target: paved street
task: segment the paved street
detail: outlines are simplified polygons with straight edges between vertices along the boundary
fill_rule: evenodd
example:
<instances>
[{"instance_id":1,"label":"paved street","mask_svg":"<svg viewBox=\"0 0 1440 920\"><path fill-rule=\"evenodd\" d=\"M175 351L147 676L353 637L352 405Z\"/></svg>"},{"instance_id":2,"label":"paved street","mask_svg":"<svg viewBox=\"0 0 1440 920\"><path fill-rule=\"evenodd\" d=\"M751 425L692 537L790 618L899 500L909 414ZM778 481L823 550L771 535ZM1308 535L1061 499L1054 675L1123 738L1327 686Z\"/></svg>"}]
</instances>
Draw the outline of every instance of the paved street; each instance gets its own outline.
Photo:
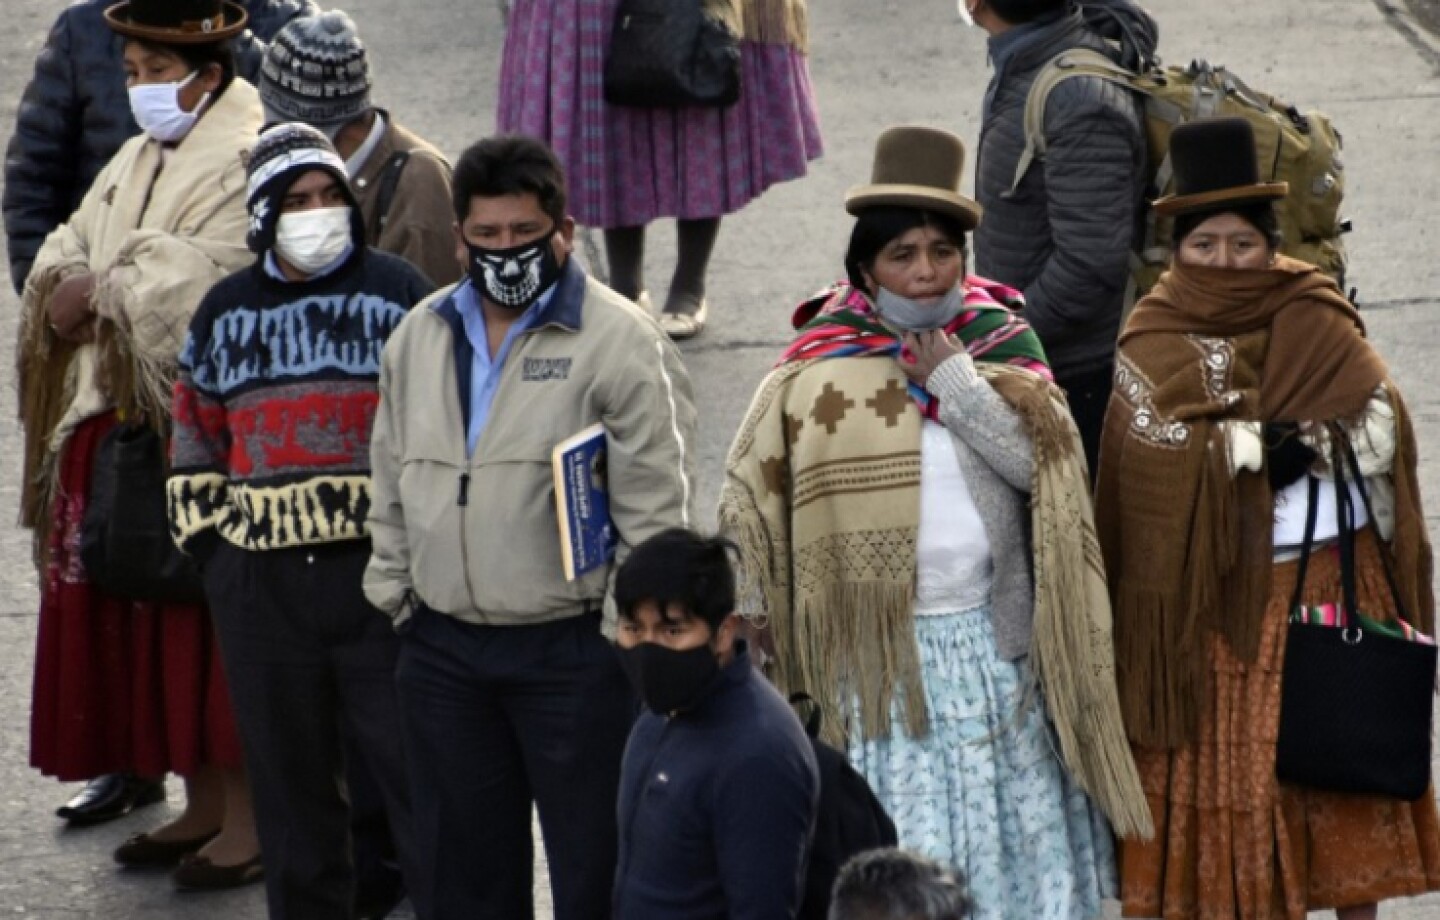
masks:
<instances>
[{"instance_id":1,"label":"paved street","mask_svg":"<svg viewBox=\"0 0 1440 920\"><path fill-rule=\"evenodd\" d=\"M1440 327L1431 319L1440 303L1440 157L1440 42L1409 12L1434 13L1432 0L1148 0L1162 27L1161 53L1172 63L1203 56L1228 65L1256 85L1299 104L1329 111L1345 136L1353 276L1369 327L1405 390L1420 431L1432 531L1440 521L1440 378L1429 372L1440 353ZM786 340L789 311L799 298L843 274L840 261L850 223L840 204L846 187L866 180L874 138L888 123L919 122L950 127L973 144L987 71L982 33L959 24L952 0L813 0L811 65L822 112L827 153L805 180L777 188L724 225L711 277L711 329L684 348L699 398L702 502L710 509L719 490L724 452L755 386ZM28 768L28 714L37 592L27 536L14 527L18 494L19 436L15 422L12 358L17 306L8 277L0 277L0 465L0 811L0 916L253 919L265 916L259 887L227 895L177 895L163 876L116 872L108 854L124 837L160 822L164 808L178 806L180 785L171 780L171 804L90 831L66 831L51 813L71 792ZM492 128L502 35L498 4L489 0L346 0L372 52L379 104L452 155ZM8 140L20 91L61 0L4 0L5 26L0 32L0 141ZM674 233L661 225L649 247L651 290L665 290ZM1440 919L1440 896L1382 907L1384 920Z\"/></svg>"}]
</instances>

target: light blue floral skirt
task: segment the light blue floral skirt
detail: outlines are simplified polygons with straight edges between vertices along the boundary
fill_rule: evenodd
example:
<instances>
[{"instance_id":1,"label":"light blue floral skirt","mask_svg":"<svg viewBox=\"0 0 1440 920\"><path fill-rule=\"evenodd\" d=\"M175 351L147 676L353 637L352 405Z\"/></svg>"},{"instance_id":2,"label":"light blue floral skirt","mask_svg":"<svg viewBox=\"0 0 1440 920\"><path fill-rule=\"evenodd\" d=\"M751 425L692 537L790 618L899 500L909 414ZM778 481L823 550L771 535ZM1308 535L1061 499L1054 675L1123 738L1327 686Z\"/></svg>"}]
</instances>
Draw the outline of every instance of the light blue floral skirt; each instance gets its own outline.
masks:
<instances>
[{"instance_id":1,"label":"light blue floral skirt","mask_svg":"<svg viewBox=\"0 0 1440 920\"><path fill-rule=\"evenodd\" d=\"M1002 660L997 653L988 606L952 614L916 617L916 629L931 732L919 742L906 736L897 712L894 734L886 739L852 743L848 752L852 764L864 775L898 827L900 846L961 870L976 907L975 920L1083 920L1101 915L1103 898L1116 896L1115 848L1108 823L1071 779L1058 758L1038 690L1031 688L1028 664Z\"/></svg>"}]
</instances>

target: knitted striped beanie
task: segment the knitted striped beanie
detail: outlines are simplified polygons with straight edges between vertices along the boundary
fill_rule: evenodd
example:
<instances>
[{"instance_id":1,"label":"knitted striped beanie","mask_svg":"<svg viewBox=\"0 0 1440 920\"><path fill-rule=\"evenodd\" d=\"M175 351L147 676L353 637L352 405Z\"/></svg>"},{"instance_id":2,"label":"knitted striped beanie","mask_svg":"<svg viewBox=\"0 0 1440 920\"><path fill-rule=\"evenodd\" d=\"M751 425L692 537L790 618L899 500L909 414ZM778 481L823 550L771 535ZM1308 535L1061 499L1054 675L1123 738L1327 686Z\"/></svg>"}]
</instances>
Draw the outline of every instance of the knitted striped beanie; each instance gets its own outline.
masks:
<instances>
[{"instance_id":1,"label":"knitted striped beanie","mask_svg":"<svg viewBox=\"0 0 1440 920\"><path fill-rule=\"evenodd\" d=\"M350 17L342 11L334 10L315 15L293 19L274 38L263 60L258 87L267 123L305 122L330 134L370 110L371 77L365 48Z\"/></svg>"},{"instance_id":2,"label":"knitted striped beanie","mask_svg":"<svg viewBox=\"0 0 1440 920\"><path fill-rule=\"evenodd\" d=\"M287 123L270 127L262 132L249 154L247 169L247 207L250 218L246 242L253 252L261 253L274 244L275 231L286 193L297 178L311 170L324 170L338 180L356 220L360 221L358 204L351 188L345 166L328 138L317 129L301 123ZM357 239L364 239L364 226L357 222Z\"/></svg>"}]
</instances>

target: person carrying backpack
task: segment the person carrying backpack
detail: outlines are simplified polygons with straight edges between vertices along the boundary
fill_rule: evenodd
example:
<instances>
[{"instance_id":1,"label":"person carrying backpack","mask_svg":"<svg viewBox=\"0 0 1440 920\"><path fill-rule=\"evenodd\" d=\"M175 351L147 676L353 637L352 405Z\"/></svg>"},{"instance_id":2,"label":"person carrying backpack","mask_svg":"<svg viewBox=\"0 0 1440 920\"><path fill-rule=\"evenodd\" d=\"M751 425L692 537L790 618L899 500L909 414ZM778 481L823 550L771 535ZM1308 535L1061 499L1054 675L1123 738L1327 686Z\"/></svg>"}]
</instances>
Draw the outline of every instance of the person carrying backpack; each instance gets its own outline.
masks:
<instances>
[{"instance_id":1,"label":"person carrying backpack","mask_svg":"<svg viewBox=\"0 0 1440 920\"><path fill-rule=\"evenodd\" d=\"M1104 412L1110 395L1114 351L1126 298L1131 254L1145 187L1146 149L1139 100L1128 90L1095 76L1068 80L1057 88L1044 112L1043 133L1049 144L1046 157L1015 184L1016 169L1026 148L1024 120L1028 92L1038 73L1059 53L1075 48L1093 49L1132 69L1152 59L1159 35L1155 21L1130 0L1087 0L1085 13L1071 0L960 0L960 15L986 31L994 73L985 93L974 188L986 217L975 233L975 272L1024 292L1026 319L1040 339L1081 434L1093 479ZM1108 36L1089 23L1105 21ZM1094 7L1102 7L1108 16L1094 16Z\"/></svg>"}]
</instances>

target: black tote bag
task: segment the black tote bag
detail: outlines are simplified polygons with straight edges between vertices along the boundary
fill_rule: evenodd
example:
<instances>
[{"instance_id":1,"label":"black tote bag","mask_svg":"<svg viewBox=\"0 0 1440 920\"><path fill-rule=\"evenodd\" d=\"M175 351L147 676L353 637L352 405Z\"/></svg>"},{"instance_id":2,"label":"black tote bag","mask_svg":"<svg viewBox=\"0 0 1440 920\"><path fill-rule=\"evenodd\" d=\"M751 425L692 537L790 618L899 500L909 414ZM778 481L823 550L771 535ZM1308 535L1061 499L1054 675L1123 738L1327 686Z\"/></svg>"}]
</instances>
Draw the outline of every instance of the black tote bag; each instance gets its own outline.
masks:
<instances>
[{"instance_id":1,"label":"black tote bag","mask_svg":"<svg viewBox=\"0 0 1440 920\"><path fill-rule=\"evenodd\" d=\"M705 12L703 0L621 0L617 11L603 77L605 101L613 105L644 108L727 107L738 101L741 85L739 38L724 23Z\"/></svg>"},{"instance_id":2,"label":"black tote bag","mask_svg":"<svg viewBox=\"0 0 1440 920\"><path fill-rule=\"evenodd\" d=\"M80 555L89 579L107 593L126 599L168 603L199 603L204 601L203 583L192 561L177 549L170 532L166 498L166 452L164 438L150 426L119 424L101 442L92 472L91 493L82 524Z\"/></svg>"},{"instance_id":3,"label":"black tote bag","mask_svg":"<svg viewBox=\"0 0 1440 920\"><path fill-rule=\"evenodd\" d=\"M1436 684L1437 646L1384 635L1364 625L1356 599L1354 508L1344 479L1347 464L1371 517L1375 519L1354 452L1339 429L1332 432L1334 474L1340 527L1339 545L1346 624L1343 628L1296 622L1289 623L1283 671L1276 772L1281 781L1318 789L1350 793L1378 794L1409 801L1419 799L1430 785L1433 696ZM1299 611L1314 532L1319 484L1312 477L1304 543L1291 611ZM1382 546L1385 573L1397 616L1406 619L1403 601Z\"/></svg>"}]
</instances>

